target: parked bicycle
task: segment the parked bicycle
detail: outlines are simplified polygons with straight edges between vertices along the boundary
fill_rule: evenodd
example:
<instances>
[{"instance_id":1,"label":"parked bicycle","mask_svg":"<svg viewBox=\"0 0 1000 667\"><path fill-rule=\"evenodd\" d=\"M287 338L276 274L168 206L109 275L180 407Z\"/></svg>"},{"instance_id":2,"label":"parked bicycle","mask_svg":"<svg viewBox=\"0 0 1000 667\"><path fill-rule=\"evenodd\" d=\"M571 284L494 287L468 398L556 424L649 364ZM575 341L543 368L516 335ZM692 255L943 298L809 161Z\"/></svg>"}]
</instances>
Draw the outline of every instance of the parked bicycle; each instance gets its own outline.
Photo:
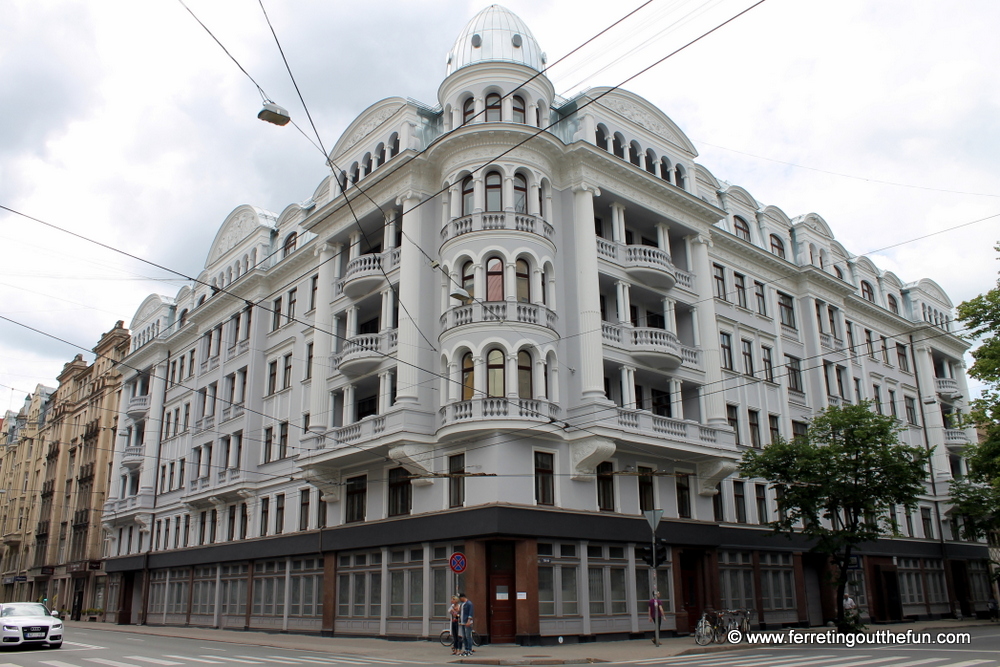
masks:
<instances>
[{"instance_id":1,"label":"parked bicycle","mask_svg":"<svg viewBox=\"0 0 1000 667\"><path fill-rule=\"evenodd\" d=\"M453 645L453 636L450 627L442 631L439 637L439 640L442 646L449 647ZM477 647L481 646L481 639L478 633L473 629L472 634L473 645Z\"/></svg>"},{"instance_id":2,"label":"parked bicycle","mask_svg":"<svg viewBox=\"0 0 1000 667\"><path fill-rule=\"evenodd\" d=\"M698 645L707 645L714 641L719 644L725 642L728 631L740 628L740 622L736 613L728 610L713 611L705 610L696 625L695 632L695 640Z\"/></svg>"}]
</instances>

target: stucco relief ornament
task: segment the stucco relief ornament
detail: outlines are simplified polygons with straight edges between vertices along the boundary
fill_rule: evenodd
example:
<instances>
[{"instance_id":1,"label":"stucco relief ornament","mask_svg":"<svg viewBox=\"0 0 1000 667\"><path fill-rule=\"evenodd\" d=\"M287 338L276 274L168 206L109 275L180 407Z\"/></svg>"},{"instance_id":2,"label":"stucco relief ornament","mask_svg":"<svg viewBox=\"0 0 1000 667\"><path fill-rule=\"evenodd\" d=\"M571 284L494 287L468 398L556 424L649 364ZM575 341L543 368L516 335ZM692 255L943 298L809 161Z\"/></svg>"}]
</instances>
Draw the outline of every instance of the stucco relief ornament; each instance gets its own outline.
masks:
<instances>
[{"instance_id":1,"label":"stucco relief ornament","mask_svg":"<svg viewBox=\"0 0 1000 667\"><path fill-rule=\"evenodd\" d=\"M345 144L343 151L349 150L359 142L379 125L398 111L399 107L387 107L377 112L366 120L355 132Z\"/></svg>"},{"instance_id":2,"label":"stucco relief ornament","mask_svg":"<svg viewBox=\"0 0 1000 667\"><path fill-rule=\"evenodd\" d=\"M243 211L231 221L226 232L216 246L212 259L214 261L233 248L238 243L246 237L250 232L254 216L248 211Z\"/></svg>"},{"instance_id":3,"label":"stucco relief ornament","mask_svg":"<svg viewBox=\"0 0 1000 667\"><path fill-rule=\"evenodd\" d=\"M676 144L680 143L677 137L672 133L668 127L656 119L646 111L632 102L620 98L610 97L600 101L603 105L640 126Z\"/></svg>"}]
</instances>

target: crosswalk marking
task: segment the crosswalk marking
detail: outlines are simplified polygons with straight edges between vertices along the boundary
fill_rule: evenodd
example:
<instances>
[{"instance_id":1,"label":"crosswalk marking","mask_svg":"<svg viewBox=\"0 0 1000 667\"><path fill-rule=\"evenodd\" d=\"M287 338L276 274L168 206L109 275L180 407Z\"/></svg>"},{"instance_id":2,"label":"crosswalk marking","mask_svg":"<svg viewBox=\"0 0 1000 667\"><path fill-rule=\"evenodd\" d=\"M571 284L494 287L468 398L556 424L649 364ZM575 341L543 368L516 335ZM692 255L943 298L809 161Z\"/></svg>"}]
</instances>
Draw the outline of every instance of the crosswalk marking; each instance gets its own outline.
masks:
<instances>
[{"instance_id":1,"label":"crosswalk marking","mask_svg":"<svg viewBox=\"0 0 1000 667\"><path fill-rule=\"evenodd\" d=\"M630 664L650 664L659 663L673 665L690 665L693 667L707 663L714 665L712 666L740 662L748 657L744 654L737 656L725 658L716 658L717 653L711 653L706 655L692 656L681 656L675 659L665 658L655 658L627 661ZM754 658L761 657L768 657L769 654L754 654Z\"/></svg>"},{"instance_id":2,"label":"crosswalk marking","mask_svg":"<svg viewBox=\"0 0 1000 667\"><path fill-rule=\"evenodd\" d=\"M265 661L254 659L247 659L230 657L222 656L211 656L212 658L223 661L231 662L235 662L247 664L264 664ZM209 656L202 655L203 658L208 658Z\"/></svg>"},{"instance_id":3,"label":"crosswalk marking","mask_svg":"<svg viewBox=\"0 0 1000 667\"><path fill-rule=\"evenodd\" d=\"M928 658L924 659L899 663L892 663L891 667L916 667L920 665L926 665L930 663L946 660L946 658ZM946 666L938 666L941 667L948 667Z\"/></svg>"},{"instance_id":4,"label":"crosswalk marking","mask_svg":"<svg viewBox=\"0 0 1000 667\"><path fill-rule=\"evenodd\" d=\"M797 667L804 656L791 656L793 657L776 658L778 657L759 658L748 660L739 661L739 667L760 667L765 665L769 667L773 665L782 666L792 662L795 667ZM832 655L821 655L819 656L809 656L804 658L810 661L826 662L843 659ZM870 656L863 655L855 657L862 658L866 658Z\"/></svg>"},{"instance_id":5,"label":"crosswalk marking","mask_svg":"<svg viewBox=\"0 0 1000 667\"><path fill-rule=\"evenodd\" d=\"M80 667L77 665L56 660L52 660L50 661L40 661L42 664L49 665L52 667Z\"/></svg>"},{"instance_id":6,"label":"crosswalk marking","mask_svg":"<svg viewBox=\"0 0 1000 667\"><path fill-rule=\"evenodd\" d=\"M179 655L167 654L163 657L171 658L175 658L181 660L188 660L200 663L211 664L225 664L220 661L193 657L191 656Z\"/></svg>"},{"instance_id":7,"label":"crosswalk marking","mask_svg":"<svg viewBox=\"0 0 1000 667\"><path fill-rule=\"evenodd\" d=\"M127 663L108 659L98 658L82 658L87 661L110 666L111 667L142 667L133 663Z\"/></svg>"},{"instance_id":8,"label":"crosswalk marking","mask_svg":"<svg viewBox=\"0 0 1000 667\"><path fill-rule=\"evenodd\" d=\"M83 648L92 649L104 649L108 647L87 644L78 642L68 641L64 641L64 645Z\"/></svg>"},{"instance_id":9,"label":"crosswalk marking","mask_svg":"<svg viewBox=\"0 0 1000 667\"><path fill-rule=\"evenodd\" d=\"M995 661L989 660L967 660L960 662L954 663L950 663L947 665L943 665L940 667L973 667L974 665L978 665L986 663L992 663Z\"/></svg>"},{"instance_id":10,"label":"crosswalk marking","mask_svg":"<svg viewBox=\"0 0 1000 667\"><path fill-rule=\"evenodd\" d=\"M174 665L180 665L184 663L182 663L166 660L141 656L125 656L126 658L143 662L151 663L152 664L169 666Z\"/></svg>"}]
</instances>

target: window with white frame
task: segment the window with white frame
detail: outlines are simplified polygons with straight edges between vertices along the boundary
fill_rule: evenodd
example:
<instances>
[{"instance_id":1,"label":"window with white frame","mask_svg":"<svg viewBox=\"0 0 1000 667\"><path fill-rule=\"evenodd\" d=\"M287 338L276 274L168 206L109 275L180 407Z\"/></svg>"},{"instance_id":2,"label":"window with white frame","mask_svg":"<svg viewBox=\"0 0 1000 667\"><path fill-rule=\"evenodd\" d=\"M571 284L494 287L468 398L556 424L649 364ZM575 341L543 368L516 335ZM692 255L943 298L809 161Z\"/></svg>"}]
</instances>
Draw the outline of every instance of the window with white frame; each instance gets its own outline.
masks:
<instances>
[{"instance_id":1,"label":"window with white frame","mask_svg":"<svg viewBox=\"0 0 1000 667\"><path fill-rule=\"evenodd\" d=\"M900 558L898 561L898 576L900 591L901 602L904 604L920 604L924 602L924 592L919 559L913 558Z\"/></svg>"},{"instance_id":2,"label":"window with white frame","mask_svg":"<svg viewBox=\"0 0 1000 667\"><path fill-rule=\"evenodd\" d=\"M783 610L795 608L794 584L794 572L792 564L791 555L787 553L765 553L760 553L761 579L761 593L764 610Z\"/></svg>"},{"instance_id":3,"label":"window with white frame","mask_svg":"<svg viewBox=\"0 0 1000 667\"><path fill-rule=\"evenodd\" d=\"M344 618L380 618L382 611L381 605L382 589L382 551L342 554L338 556L337 605L337 616Z\"/></svg>"},{"instance_id":4,"label":"window with white frame","mask_svg":"<svg viewBox=\"0 0 1000 667\"><path fill-rule=\"evenodd\" d=\"M727 609L755 608L752 559L750 552L742 551L719 551L720 593L722 606Z\"/></svg>"},{"instance_id":5,"label":"window with white frame","mask_svg":"<svg viewBox=\"0 0 1000 667\"><path fill-rule=\"evenodd\" d=\"M285 605L285 582L286 562L282 560L273 560L271 561L259 561L254 564L254 577L252 615L257 616L283 616Z\"/></svg>"},{"instance_id":6,"label":"window with white frame","mask_svg":"<svg viewBox=\"0 0 1000 667\"><path fill-rule=\"evenodd\" d=\"M543 617L564 617L580 615L579 600L579 562L578 545L572 544L544 543L540 542L537 546L540 563L538 570L539 615Z\"/></svg>"},{"instance_id":7,"label":"window with white frame","mask_svg":"<svg viewBox=\"0 0 1000 667\"><path fill-rule=\"evenodd\" d=\"M626 580L627 562L625 558L625 548L621 546L591 544L586 547L588 556L588 589L590 596L590 616L617 615L628 613Z\"/></svg>"}]
</instances>

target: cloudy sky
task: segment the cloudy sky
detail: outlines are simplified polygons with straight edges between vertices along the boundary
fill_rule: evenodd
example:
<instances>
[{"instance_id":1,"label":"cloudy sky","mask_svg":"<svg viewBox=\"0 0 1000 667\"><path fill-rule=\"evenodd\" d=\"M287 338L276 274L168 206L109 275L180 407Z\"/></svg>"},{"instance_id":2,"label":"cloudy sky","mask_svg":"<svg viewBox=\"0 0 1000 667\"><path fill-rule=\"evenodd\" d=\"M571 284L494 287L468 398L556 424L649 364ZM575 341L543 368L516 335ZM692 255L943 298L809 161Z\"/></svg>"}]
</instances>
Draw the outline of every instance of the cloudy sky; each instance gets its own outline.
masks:
<instances>
[{"instance_id":1,"label":"cloudy sky","mask_svg":"<svg viewBox=\"0 0 1000 667\"><path fill-rule=\"evenodd\" d=\"M959 302L988 289L996 282L1000 216L919 240L929 234L1000 214L1000 92L995 68L1000 61L1000 4L992 0L958 0L952 3L906 0L770 0L625 86L664 110L695 141L702 163L718 177L746 187L760 201L780 207L791 216L814 211L825 217L844 246L909 280L933 277ZM0 19L0 204L185 274L197 275L224 216L243 202L280 212L287 204L307 199L325 174L321 155L299 133L256 120L261 98L253 85L177 0L6 0ZM263 0L324 141L330 148L350 121L377 99L397 95L434 105L447 54L461 28L486 2ZM0 315L67 341L61 342L0 319L0 409L16 408L37 383L53 384L63 364L120 320L127 323L149 292L177 293L176 276L0 209ZM703 32L750 6L754 0L657 0L550 71L558 93L569 95L591 86L617 84ZM186 0L191 8L272 98L308 125L256 0ZM526 21L552 63L644 1L509 0L506 5Z\"/></svg>"}]
</instances>

